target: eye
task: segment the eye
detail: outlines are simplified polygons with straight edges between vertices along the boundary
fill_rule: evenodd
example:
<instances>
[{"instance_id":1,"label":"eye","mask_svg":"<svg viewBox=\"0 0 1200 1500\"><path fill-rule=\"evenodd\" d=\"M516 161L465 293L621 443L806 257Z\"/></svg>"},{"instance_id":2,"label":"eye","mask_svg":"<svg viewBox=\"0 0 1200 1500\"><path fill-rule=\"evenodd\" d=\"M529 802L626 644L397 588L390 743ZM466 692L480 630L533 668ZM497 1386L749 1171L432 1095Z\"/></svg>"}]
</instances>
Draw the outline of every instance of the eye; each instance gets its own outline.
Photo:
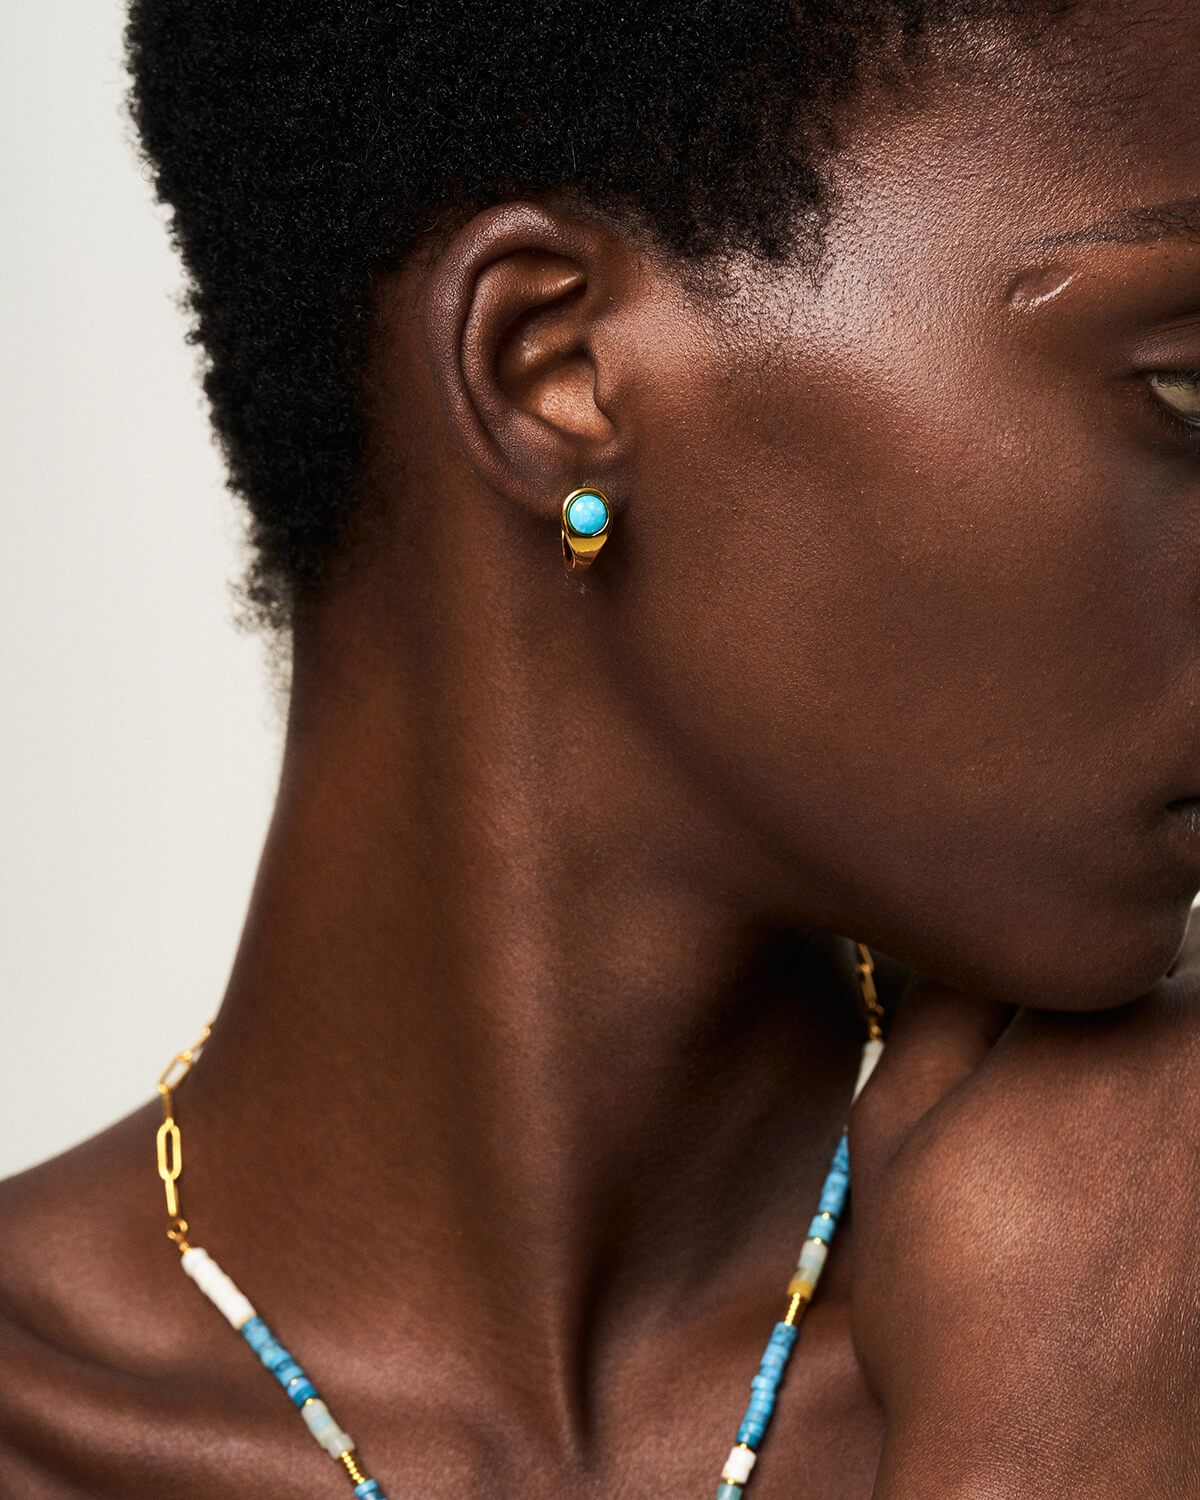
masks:
<instances>
[{"instance_id":1,"label":"eye","mask_svg":"<svg viewBox=\"0 0 1200 1500\"><path fill-rule=\"evenodd\" d=\"M1147 382L1159 401L1177 418L1189 427L1200 428L1200 372L1168 371L1156 371L1147 376Z\"/></svg>"}]
</instances>

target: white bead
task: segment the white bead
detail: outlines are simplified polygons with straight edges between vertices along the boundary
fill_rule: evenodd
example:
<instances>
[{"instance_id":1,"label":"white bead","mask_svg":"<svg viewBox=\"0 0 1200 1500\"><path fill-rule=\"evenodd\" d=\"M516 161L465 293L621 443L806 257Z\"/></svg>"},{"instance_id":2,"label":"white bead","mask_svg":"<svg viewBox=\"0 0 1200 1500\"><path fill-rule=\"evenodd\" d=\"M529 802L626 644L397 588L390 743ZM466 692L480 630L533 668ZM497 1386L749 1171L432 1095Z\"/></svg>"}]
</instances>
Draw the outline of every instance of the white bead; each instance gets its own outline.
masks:
<instances>
[{"instance_id":1,"label":"white bead","mask_svg":"<svg viewBox=\"0 0 1200 1500\"><path fill-rule=\"evenodd\" d=\"M300 1411L314 1438L332 1457L337 1458L343 1451L354 1451L355 1443L337 1424L323 1401L317 1398L307 1400Z\"/></svg>"},{"instance_id":2,"label":"white bead","mask_svg":"<svg viewBox=\"0 0 1200 1500\"><path fill-rule=\"evenodd\" d=\"M234 1327L239 1329L247 1319L256 1315L254 1307L240 1290L205 1250L199 1247L191 1247L181 1255L181 1263L185 1272Z\"/></svg>"},{"instance_id":3,"label":"white bead","mask_svg":"<svg viewBox=\"0 0 1200 1500\"><path fill-rule=\"evenodd\" d=\"M204 1250L196 1247L186 1252L182 1258L185 1270L234 1327L238 1329L247 1318L255 1315L253 1307L232 1281Z\"/></svg>"},{"instance_id":4,"label":"white bead","mask_svg":"<svg viewBox=\"0 0 1200 1500\"><path fill-rule=\"evenodd\" d=\"M723 1483L745 1485L756 1462L756 1453L742 1446L734 1446L726 1463L722 1476Z\"/></svg>"},{"instance_id":5,"label":"white bead","mask_svg":"<svg viewBox=\"0 0 1200 1500\"><path fill-rule=\"evenodd\" d=\"M852 1098L852 1102L856 1100L869 1081L882 1055L884 1044L882 1040L870 1040L864 1045L859 1073Z\"/></svg>"}]
</instances>

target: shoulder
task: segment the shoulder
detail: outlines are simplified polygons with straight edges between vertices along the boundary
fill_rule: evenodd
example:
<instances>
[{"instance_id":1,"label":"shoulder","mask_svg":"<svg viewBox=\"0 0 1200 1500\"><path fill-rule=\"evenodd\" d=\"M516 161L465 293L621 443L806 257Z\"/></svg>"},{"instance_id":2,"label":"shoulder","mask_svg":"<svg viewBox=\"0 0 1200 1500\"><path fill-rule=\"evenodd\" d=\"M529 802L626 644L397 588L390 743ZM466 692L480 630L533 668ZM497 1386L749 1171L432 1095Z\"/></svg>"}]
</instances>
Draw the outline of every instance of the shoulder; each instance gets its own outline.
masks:
<instances>
[{"instance_id":1,"label":"shoulder","mask_svg":"<svg viewBox=\"0 0 1200 1500\"><path fill-rule=\"evenodd\" d=\"M0 1183L0 1493L71 1500L129 1480L128 1454L153 1443L153 1410L161 1405L179 1361L178 1335L163 1310L174 1306L177 1288L152 1176L156 1103L151 1103L76 1148Z\"/></svg>"},{"instance_id":2,"label":"shoulder","mask_svg":"<svg viewBox=\"0 0 1200 1500\"><path fill-rule=\"evenodd\" d=\"M144 1273L138 1250L160 1226L153 1216L158 1202L145 1188L146 1168L139 1173L136 1146L146 1129L151 1107L146 1106L80 1145L29 1170L0 1181L0 1311L9 1326L14 1322L65 1348L94 1345L96 1354L118 1356L120 1337L116 1309L128 1314L129 1300Z\"/></svg>"}]
</instances>

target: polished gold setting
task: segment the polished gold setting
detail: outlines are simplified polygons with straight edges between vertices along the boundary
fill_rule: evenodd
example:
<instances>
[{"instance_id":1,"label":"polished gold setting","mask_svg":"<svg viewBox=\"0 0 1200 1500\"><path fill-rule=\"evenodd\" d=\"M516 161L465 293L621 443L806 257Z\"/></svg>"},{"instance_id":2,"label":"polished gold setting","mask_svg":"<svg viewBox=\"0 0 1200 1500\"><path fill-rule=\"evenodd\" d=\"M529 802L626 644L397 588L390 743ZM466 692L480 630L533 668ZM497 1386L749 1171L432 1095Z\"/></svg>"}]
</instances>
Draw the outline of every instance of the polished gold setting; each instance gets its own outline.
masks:
<instances>
[{"instance_id":1,"label":"polished gold setting","mask_svg":"<svg viewBox=\"0 0 1200 1500\"><path fill-rule=\"evenodd\" d=\"M590 567L606 541L611 528L612 506L601 490L589 486L576 489L566 496L561 507L561 538L563 558L568 572L581 572ZM569 524L568 511L572 503L582 495L595 495L603 501L606 511L605 523L598 532L590 535L576 531Z\"/></svg>"}]
</instances>

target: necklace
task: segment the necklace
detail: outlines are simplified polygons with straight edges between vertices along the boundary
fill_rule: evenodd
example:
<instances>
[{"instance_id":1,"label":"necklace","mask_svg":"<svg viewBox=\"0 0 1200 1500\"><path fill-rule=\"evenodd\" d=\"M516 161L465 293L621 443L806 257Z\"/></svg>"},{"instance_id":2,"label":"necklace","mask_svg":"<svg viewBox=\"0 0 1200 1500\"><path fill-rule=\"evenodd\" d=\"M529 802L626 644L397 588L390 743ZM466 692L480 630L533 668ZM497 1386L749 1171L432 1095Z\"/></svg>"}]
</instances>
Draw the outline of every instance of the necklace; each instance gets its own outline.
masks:
<instances>
[{"instance_id":1,"label":"necklace","mask_svg":"<svg viewBox=\"0 0 1200 1500\"><path fill-rule=\"evenodd\" d=\"M182 1269L234 1327L283 1388L315 1440L346 1472L358 1500L388 1500L378 1483L358 1466L355 1441L339 1425L298 1362L276 1337L241 1290L205 1250L188 1242L188 1221L181 1216L178 1187L182 1166L181 1132L174 1116L174 1092L195 1063L211 1031L211 1023L192 1047L176 1055L156 1084L163 1105L163 1120L156 1137L158 1171L164 1186L170 1220L166 1235L180 1249ZM751 1386L751 1398L717 1488L716 1500L741 1500L771 1418L780 1384L799 1332L799 1323L816 1290L849 1189L848 1140L843 1131L823 1187L818 1208L787 1289L788 1305L783 1319L776 1323ZM875 987L873 958L865 944L857 943L856 973L868 1032L852 1103L867 1083L883 1050L882 1009Z\"/></svg>"}]
</instances>

